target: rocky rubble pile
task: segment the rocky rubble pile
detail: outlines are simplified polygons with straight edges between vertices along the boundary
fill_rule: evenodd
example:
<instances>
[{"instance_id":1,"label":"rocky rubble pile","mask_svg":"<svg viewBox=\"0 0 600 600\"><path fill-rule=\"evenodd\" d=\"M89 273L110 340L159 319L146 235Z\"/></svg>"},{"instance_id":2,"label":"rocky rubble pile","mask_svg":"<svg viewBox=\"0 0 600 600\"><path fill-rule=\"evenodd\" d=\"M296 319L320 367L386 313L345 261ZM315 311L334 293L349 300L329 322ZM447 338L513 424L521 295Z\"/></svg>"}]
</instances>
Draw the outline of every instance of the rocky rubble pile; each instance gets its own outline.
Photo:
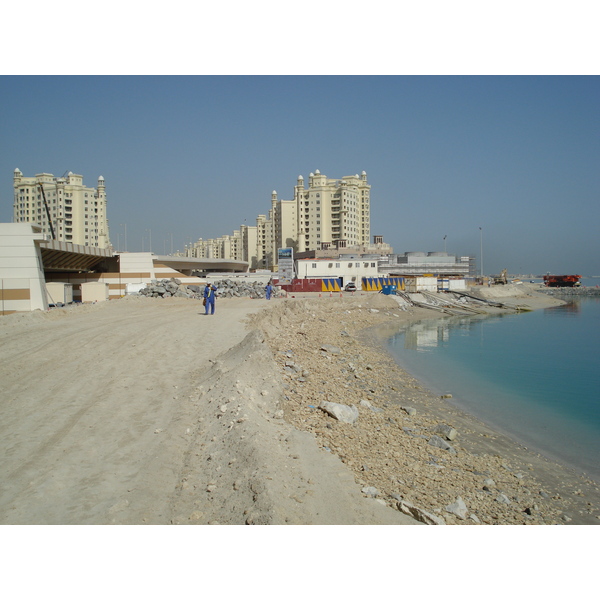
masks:
<instances>
[{"instance_id":1,"label":"rocky rubble pile","mask_svg":"<svg viewBox=\"0 0 600 600\"><path fill-rule=\"evenodd\" d=\"M262 325L280 368L285 384L284 418L299 429L312 432L323 451L335 454L350 468L364 494L429 524L544 524L569 522L577 511L567 498L577 496L577 490L548 488L537 479L528 463L505 458L494 452L471 452L467 439L483 436L487 448L495 432L478 429L451 409L435 408L441 402L395 365L390 357L373 345L361 343L361 329L398 314L398 307L383 306L381 296L365 301L287 301L275 304ZM587 506L585 512L596 510Z\"/></svg>"},{"instance_id":2,"label":"rocky rubble pile","mask_svg":"<svg viewBox=\"0 0 600 600\"><path fill-rule=\"evenodd\" d=\"M199 299L203 298L204 285L183 284L180 279L174 278L169 279L163 279L149 284L144 288L140 290L139 294L144 296L157 298L176 297ZM225 279L212 282L217 288L217 295L220 297L247 297L255 299L265 298L265 288L266 284L263 282L250 282L241 280L229 279ZM275 286L273 288L273 296L277 296L281 290Z\"/></svg>"},{"instance_id":3,"label":"rocky rubble pile","mask_svg":"<svg viewBox=\"0 0 600 600\"><path fill-rule=\"evenodd\" d=\"M582 286L580 287L569 287L547 288L540 288L539 291L545 294L553 296L596 296L600 295L600 287L588 287Z\"/></svg>"},{"instance_id":4,"label":"rocky rubble pile","mask_svg":"<svg viewBox=\"0 0 600 600\"><path fill-rule=\"evenodd\" d=\"M173 297L195 298L197 299L202 297L202 291L203 287L198 285L186 285L182 284L181 280L174 278L169 279L163 279L147 284L146 288L142 288L138 294L148 297L160 298Z\"/></svg>"},{"instance_id":5,"label":"rocky rubble pile","mask_svg":"<svg viewBox=\"0 0 600 600\"><path fill-rule=\"evenodd\" d=\"M240 279L225 279L219 281L213 282L217 288L219 297L247 297L255 299L261 298L265 298L265 291L266 283L257 281L251 282ZM280 288L273 286L273 295L276 296L280 293Z\"/></svg>"}]
</instances>

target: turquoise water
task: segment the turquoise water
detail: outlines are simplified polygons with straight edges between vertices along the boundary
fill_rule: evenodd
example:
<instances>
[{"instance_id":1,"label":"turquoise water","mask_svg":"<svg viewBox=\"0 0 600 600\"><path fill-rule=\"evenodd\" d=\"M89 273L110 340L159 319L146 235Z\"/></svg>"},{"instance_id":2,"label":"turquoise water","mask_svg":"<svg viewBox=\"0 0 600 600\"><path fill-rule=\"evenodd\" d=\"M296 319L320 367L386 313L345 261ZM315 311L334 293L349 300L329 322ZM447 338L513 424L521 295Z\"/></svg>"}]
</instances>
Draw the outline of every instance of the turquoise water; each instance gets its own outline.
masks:
<instances>
[{"instance_id":1,"label":"turquoise water","mask_svg":"<svg viewBox=\"0 0 600 600\"><path fill-rule=\"evenodd\" d=\"M523 444L563 463L570 465L600 482L600 297L576 297L565 306L499 317L477 318L454 318L418 322L391 339L388 346L398 363L436 393L452 393L451 402L504 432Z\"/></svg>"}]
</instances>

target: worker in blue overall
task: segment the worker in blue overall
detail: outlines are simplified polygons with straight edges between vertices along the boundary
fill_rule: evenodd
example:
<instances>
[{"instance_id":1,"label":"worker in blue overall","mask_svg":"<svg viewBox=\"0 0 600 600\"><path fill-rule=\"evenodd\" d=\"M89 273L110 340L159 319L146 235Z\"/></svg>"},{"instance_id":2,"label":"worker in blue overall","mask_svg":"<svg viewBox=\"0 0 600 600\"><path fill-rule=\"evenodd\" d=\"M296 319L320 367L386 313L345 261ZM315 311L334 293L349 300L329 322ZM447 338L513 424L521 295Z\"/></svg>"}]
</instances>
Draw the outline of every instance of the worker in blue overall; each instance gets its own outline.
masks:
<instances>
[{"instance_id":1,"label":"worker in blue overall","mask_svg":"<svg viewBox=\"0 0 600 600\"><path fill-rule=\"evenodd\" d=\"M271 299L272 289L273 289L271 284L270 280L265 288L266 299L269 300Z\"/></svg>"},{"instance_id":2,"label":"worker in blue overall","mask_svg":"<svg viewBox=\"0 0 600 600\"><path fill-rule=\"evenodd\" d=\"M203 293L204 297L205 315L209 315L209 306L211 310L210 315L214 314L215 310L215 293L217 289L213 284L207 283Z\"/></svg>"}]
</instances>

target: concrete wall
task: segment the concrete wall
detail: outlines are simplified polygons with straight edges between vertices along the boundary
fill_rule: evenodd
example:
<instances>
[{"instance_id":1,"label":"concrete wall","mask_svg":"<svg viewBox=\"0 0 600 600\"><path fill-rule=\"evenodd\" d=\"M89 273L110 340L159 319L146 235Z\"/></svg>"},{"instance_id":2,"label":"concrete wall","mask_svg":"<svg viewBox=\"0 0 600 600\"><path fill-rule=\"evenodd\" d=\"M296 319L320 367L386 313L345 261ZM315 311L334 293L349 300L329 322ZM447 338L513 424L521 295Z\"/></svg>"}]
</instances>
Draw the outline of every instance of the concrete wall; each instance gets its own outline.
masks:
<instances>
[{"instance_id":1,"label":"concrete wall","mask_svg":"<svg viewBox=\"0 0 600 600\"><path fill-rule=\"evenodd\" d=\"M42 260L39 244L44 238L38 225L27 223L0 223L0 314L48 309Z\"/></svg>"}]
</instances>

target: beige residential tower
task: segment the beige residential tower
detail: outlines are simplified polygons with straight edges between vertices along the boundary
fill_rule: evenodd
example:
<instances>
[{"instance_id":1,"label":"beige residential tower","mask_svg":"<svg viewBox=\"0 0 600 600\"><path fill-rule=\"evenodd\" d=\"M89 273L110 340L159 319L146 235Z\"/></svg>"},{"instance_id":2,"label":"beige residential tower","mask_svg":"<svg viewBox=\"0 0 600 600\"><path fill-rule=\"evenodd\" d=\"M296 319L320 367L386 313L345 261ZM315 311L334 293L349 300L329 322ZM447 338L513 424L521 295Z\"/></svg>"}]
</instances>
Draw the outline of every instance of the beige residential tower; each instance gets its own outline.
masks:
<instances>
[{"instance_id":1,"label":"beige residential tower","mask_svg":"<svg viewBox=\"0 0 600 600\"><path fill-rule=\"evenodd\" d=\"M294 253L370 247L370 187L365 171L360 175L346 176L339 179L329 179L318 170L309 176L307 189L302 174L297 179L292 200L279 199L276 190L271 193L271 206L268 213L257 215L256 226L243 225L233 235L209 240L199 240L186 250L186 255L200 257L212 255L224 258L236 258L247 261L250 269L264 269L275 270L277 266L277 249L293 247Z\"/></svg>"},{"instance_id":2,"label":"beige residential tower","mask_svg":"<svg viewBox=\"0 0 600 600\"><path fill-rule=\"evenodd\" d=\"M83 183L83 176L71 172L60 178L48 173L37 174L33 177L25 177L17 167L13 176L14 195L13 214L13 223L33 223L41 225L41 232L45 239L51 240L54 235L55 240L86 246L105 248L110 247L105 182L102 176L98 177L97 188L86 187ZM48 208L48 212L44 203L44 195Z\"/></svg>"}]
</instances>

